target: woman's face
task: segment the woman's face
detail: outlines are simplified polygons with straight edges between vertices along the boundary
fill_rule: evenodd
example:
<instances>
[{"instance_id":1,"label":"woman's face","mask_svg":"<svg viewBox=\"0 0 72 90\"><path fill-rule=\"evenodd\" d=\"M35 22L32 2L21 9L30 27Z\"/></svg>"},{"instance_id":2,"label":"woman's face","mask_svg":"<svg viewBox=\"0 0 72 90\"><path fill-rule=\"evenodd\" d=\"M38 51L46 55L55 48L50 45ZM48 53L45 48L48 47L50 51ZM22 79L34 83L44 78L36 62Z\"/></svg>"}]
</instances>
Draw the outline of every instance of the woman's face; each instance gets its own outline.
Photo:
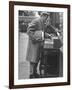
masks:
<instances>
[{"instance_id":1,"label":"woman's face","mask_svg":"<svg viewBox=\"0 0 72 90\"><path fill-rule=\"evenodd\" d=\"M43 18L44 23L47 19L49 17L47 16L49 15L44 15Z\"/></svg>"}]
</instances>

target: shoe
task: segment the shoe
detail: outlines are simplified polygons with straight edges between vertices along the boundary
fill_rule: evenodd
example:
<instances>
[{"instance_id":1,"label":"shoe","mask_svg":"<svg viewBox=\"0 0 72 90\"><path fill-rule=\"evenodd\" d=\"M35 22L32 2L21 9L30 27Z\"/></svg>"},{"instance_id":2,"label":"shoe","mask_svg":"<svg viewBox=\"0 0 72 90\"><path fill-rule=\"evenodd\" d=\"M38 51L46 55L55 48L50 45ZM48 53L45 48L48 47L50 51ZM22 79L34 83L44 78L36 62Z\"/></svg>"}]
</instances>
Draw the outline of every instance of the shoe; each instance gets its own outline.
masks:
<instances>
[{"instance_id":1,"label":"shoe","mask_svg":"<svg viewBox=\"0 0 72 90\"><path fill-rule=\"evenodd\" d=\"M29 77L30 79L35 78L35 77L32 73Z\"/></svg>"},{"instance_id":2,"label":"shoe","mask_svg":"<svg viewBox=\"0 0 72 90\"><path fill-rule=\"evenodd\" d=\"M40 75L38 73L34 73L35 78L40 78Z\"/></svg>"},{"instance_id":3,"label":"shoe","mask_svg":"<svg viewBox=\"0 0 72 90\"><path fill-rule=\"evenodd\" d=\"M36 78L40 78L40 75L37 73L33 73L35 74L32 74L28 77L31 79Z\"/></svg>"}]
</instances>

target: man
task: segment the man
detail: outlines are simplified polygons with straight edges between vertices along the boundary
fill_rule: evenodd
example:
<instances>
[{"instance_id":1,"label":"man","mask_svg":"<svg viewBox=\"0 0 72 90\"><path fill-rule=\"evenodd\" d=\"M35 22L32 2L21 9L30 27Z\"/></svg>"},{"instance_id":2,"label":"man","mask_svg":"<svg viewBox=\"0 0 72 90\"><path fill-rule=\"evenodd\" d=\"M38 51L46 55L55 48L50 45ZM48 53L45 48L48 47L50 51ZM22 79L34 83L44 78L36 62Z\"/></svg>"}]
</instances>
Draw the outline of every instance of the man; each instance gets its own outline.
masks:
<instances>
[{"instance_id":1,"label":"man","mask_svg":"<svg viewBox=\"0 0 72 90\"><path fill-rule=\"evenodd\" d=\"M42 14L41 12L41 17L34 20L30 23L27 29L27 33L29 36L28 50L27 53L27 60L30 61L30 78L38 78L39 76L37 73L37 66L40 59L41 46L42 46L44 40L44 36L45 37L51 38L49 34L48 33L44 33L45 27L46 25L45 24L47 19L50 15L50 13L44 12Z\"/></svg>"}]
</instances>

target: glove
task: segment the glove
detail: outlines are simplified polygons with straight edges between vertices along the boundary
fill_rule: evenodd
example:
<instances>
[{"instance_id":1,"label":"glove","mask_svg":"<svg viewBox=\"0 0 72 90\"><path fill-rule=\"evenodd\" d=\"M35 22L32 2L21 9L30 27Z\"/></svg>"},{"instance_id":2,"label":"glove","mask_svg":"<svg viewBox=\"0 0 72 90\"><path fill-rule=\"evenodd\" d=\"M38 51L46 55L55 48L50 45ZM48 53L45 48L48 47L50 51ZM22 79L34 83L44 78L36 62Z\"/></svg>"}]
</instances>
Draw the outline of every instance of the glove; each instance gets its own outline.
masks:
<instances>
[{"instance_id":1,"label":"glove","mask_svg":"<svg viewBox=\"0 0 72 90\"><path fill-rule=\"evenodd\" d=\"M45 34L45 38L53 39L52 38L52 36L50 34L46 33Z\"/></svg>"}]
</instances>

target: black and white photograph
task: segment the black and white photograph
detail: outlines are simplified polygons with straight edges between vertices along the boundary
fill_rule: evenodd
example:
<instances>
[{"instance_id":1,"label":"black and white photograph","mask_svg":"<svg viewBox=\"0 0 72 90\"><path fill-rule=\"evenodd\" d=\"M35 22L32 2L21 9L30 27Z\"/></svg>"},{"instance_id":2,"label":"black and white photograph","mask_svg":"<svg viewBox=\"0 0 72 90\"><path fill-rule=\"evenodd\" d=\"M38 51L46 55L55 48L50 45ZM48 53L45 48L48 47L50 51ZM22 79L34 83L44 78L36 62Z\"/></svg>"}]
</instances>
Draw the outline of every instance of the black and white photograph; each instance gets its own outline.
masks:
<instances>
[{"instance_id":1,"label":"black and white photograph","mask_svg":"<svg viewBox=\"0 0 72 90\"><path fill-rule=\"evenodd\" d=\"M10 36L10 41L12 38L12 42L10 44L10 48L12 44L13 50L11 48L10 50L11 54L10 53L10 70L12 70L12 75L10 72L10 82L12 81L14 83L10 83L10 87L11 86L20 87L36 87L44 85L45 86L52 86L58 83L58 85L65 85L69 84L70 77L69 76L69 48L69 42L70 44L69 37L70 33L69 29L69 12L70 8L69 5L62 5L48 4L30 3L26 3L16 2L12 3L11 1L11 8L12 12L10 11ZM11 18L12 14L13 16L13 18ZM12 62L13 65L11 65ZM13 58L13 62L12 60ZM12 30L14 31L11 31ZM13 41L13 44L12 43ZM12 53L11 51L12 50Z\"/></svg>"},{"instance_id":2,"label":"black and white photograph","mask_svg":"<svg viewBox=\"0 0 72 90\"><path fill-rule=\"evenodd\" d=\"M63 13L61 12L54 12L38 11L31 11L25 10L23 11L19 10L18 15L19 13L18 21L19 25L18 44L18 66L19 64L18 75L19 75L18 78L21 79L25 79L30 78L28 79L42 78L46 78L59 77L63 77Z\"/></svg>"}]
</instances>

